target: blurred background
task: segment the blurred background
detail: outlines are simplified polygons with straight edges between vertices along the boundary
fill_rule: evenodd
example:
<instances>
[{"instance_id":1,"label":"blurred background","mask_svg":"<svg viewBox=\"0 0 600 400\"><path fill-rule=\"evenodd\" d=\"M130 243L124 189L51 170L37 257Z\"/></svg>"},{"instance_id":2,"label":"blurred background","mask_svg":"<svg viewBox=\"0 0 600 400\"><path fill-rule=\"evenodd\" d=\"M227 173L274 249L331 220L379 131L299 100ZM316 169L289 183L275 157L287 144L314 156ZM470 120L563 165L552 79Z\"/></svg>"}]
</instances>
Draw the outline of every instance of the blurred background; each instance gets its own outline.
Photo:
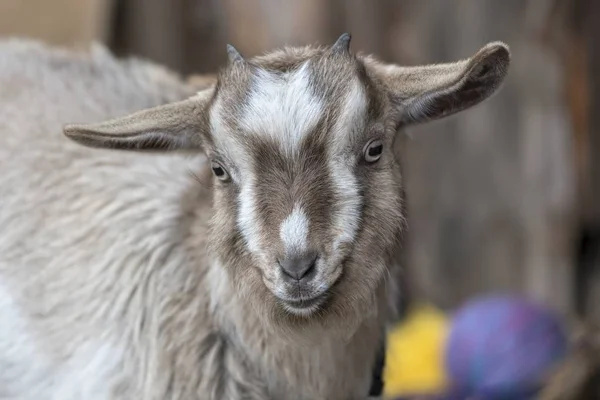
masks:
<instances>
[{"instance_id":1,"label":"blurred background","mask_svg":"<svg viewBox=\"0 0 600 400\"><path fill-rule=\"evenodd\" d=\"M600 108L600 2L592 0L296 0L0 0L0 36L27 36L65 47L84 47L93 41L103 42L120 56L136 55L159 62L183 74L214 72L226 60L225 43L232 43L247 57L285 44L332 43L343 31L352 33L352 50L376 54L382 60L409 65L450 61L470 56L488 41L501 40L512 46L513 62L506 84L499 94L476 108L447 119L410 129L405 141L405 169L410 227L406 252L406 287L410 299L430 301L444 309L452 309L471 296L498 291L526 294L545 302L567 317L585 316L600 322Z\"/></svg>"}]
</instances>

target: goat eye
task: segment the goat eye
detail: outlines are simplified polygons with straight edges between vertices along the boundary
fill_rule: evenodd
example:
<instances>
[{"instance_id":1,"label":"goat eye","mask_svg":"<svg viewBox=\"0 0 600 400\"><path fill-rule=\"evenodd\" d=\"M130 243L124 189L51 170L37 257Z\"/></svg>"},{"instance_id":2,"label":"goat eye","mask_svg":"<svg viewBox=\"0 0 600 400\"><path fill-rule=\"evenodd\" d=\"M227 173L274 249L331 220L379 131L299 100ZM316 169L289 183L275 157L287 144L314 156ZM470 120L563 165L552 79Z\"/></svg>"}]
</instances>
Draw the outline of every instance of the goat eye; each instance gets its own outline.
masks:
<instances>
[{"instance_id":1,"label":"goat eye","mask_svg":"<svg viewBox=\"0 0 600 400\"><path fill-rule=\"evenodd\" d=\"M370 162L368 163L373 163L379 160L382 154L383 150L383 144L381 140L373 140L366 145L364 151L364 155L365 161Z\"/></svg>"},{"instance_id":2,"label":"goat eye","mask_svg":"<svg viewBox=\"0 0 600 400\"><path fill-rule=\"evenodd\" d=\"M228 181L229 179L229 175L226 170L222 167L222 165L216 162L211 162L211 168L213 172L213 173L219 180L224 181Z\"/></svg>"}]
</instances>

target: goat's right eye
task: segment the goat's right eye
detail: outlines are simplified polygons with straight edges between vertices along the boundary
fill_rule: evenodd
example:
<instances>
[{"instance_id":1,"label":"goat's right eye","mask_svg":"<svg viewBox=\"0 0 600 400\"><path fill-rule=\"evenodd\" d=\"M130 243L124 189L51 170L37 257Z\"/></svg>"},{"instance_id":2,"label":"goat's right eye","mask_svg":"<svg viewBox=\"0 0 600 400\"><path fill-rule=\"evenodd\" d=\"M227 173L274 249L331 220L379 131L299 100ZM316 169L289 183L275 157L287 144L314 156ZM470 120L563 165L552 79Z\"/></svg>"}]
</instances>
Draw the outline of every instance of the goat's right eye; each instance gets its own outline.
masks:
<instances>
[{"instance_id":1,"label":"goat's right eye","mask_svg":"<svg viewBox=\"0 0 600 400\"><path fill-rule=\"evenodd\" d=\"M222 165L217 162L212 161L214 162L211 162L211 168L213 172L213 173L217 178L218 179L222 181L227 181L230 179L229 175Z\"/></svg>"}]
</instances>

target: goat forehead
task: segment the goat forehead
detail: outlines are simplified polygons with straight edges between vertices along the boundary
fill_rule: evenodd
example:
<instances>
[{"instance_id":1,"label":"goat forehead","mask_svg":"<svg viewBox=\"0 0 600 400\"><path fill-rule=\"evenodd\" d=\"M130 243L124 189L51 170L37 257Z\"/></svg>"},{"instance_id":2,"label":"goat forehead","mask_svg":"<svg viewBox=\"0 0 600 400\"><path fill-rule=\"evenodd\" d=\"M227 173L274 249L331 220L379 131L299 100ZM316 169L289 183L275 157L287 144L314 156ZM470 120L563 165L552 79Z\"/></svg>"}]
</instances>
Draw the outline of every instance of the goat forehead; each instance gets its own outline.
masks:
<instances>
[{"instance_id":1,"label":"goat forehead","mask_svg":"<svg viewBox=\"0 0 600 400\"><path fill-rule=\"evenodd\" d=\"M218 112L212 113L212 117L222 120L214 124L227 128L218 135L232 135L238 137L230 141L244 144L251 143L253 139L262 140L266 139L277 144L279 151L289 156L295 154L302 148L302 143L316 134L329 141L338 143L346 141L366 117L367 102L365 87L355 74L349 73L348 69L324 69L309 60L292 70L286 72L258 69L252 72L241 85L234 85L233 90L229 91L225 87L223 99L217 101Z\"/></svg>"},{"instance_id":2,"label":"goat forehead","mask_svg":"<svg viewBox=\"0 0 600 400\"><path fill-rule=\"evenodd\" d=\"M242 131L261 136L266 136L279 143L285 152L292 152L297 149L304 137L314 130L329 105L324 100L314 89L311 84L311 73L306 62L296 71L283 74L274 74L260 69L253 77L247 100L243 107L239 120Z\"/></svg>"}]
</instances>

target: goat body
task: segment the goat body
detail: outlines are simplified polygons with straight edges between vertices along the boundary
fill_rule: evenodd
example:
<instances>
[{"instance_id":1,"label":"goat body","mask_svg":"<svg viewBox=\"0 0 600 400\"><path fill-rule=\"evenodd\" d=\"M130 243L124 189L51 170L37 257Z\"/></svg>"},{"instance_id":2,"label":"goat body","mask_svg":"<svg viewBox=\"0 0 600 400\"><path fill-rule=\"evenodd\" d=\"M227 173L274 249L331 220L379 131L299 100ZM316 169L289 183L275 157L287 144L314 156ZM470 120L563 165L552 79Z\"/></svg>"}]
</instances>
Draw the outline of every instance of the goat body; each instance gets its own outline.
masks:
<instances>
[{"instance_id":1,"label":"goat body","mask_svg":"<svg viewBox=\"0 0 600 400\"><path fill-rule=\"evenodd\" d=\"M152 63L133 59L119 61L99 46L86 53L74 53L23 40L10 40L0 43L0 357L0 399L38 400L201 399L361 399L367 396L373 363L395 303L395 276L404 218L399 170L392 149L369 180L378 180L383 196L360 179L347 176L330 152L310 151L311 159L300 166L289 131L285 146L296 162L269 160L276 150L264 154L265 171L250 189L242 183L245 169L233 164L247 158L249 149L221 143L234 122L214 115L240 109L257 113L273 107L268 96L281 100L298 127L311 115L294 111L286 96L291 89L298 103L303 103L303 64L325 62L329 50L313 48L289 49L255 61L250 65L231 47L232 62L215 87L215 78L201 80L201 88ZM509 61L505 45L494 44L464 62L420 69L440 93L421 90L408 76L416 71L378 63L370 57L348 59L347 63L358 63L373 90L408 88L395 100L380 95L378 121L383 145L393 148L393 134L402 121L430 119L445 116L481 101L498 87ZM308 248L318 251L314 277L290 278L289 273L272 267L271 254L280 266ZM260 200L261 178L277 189L287 176L294 177L278 193L293 187L292 202L271 204L278 192ZM264 80L248 93L260 93L243 107L232 103L248 78ZM341 176L358 189L346 196L360 200L360 205L339 200L347 187L335 180ZM346 106L361 107L354 92L341 89L336 98L344 97ZM315 173L317 167L337 172L330 182ZM256 119L247 122L236 120L238 128L264 126ZM323 300L310 306L304 297L318 292ZM333 78L325 72L320 77L326 93ZM304 103L305 111L319 113L314 99ZM281 238L281 250L263 244ZM343 39L332 54L345 53ZM323 211L323 221L334 220L340 224L321 222L314 216ZM192 120L179 114L182 108L193 114ZM402 99L402 112L391 108ZM224 147L237 155L222 156ZM290 299L297 287L300 300ZM176 135L201 134L201 139ZM328 246L319 248L313 236ZM109 119L103 126L91 123ZM273 132L267 141L279 140ZM245 207L250 198L256 207ZM221 145L221 159L214 156ZM391 73L397 80L386 81Z\"/></svg>"}]
</instances>

